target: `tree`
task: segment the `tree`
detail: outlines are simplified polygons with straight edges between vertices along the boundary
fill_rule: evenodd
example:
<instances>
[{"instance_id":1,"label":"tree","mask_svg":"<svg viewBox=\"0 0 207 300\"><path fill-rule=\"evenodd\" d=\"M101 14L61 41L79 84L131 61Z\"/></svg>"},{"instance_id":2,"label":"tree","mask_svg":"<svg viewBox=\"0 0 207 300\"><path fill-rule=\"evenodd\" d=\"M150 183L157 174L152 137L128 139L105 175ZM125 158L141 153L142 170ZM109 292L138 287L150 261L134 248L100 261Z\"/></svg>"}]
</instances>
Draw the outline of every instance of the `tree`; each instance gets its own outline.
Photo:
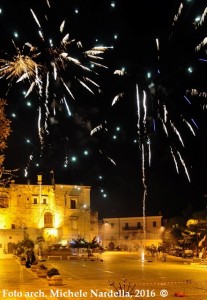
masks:
<instances>
[{"instance_id":1,"label":"tree","mask_svg":"<svg viewBox=\"0 0 207 300\"><path fill-rule=\"evenodd\" d=\"M187 227L187 231L191 238L191 241L193 245L196 249L197 253L203 248L201 247L206 247L207 226L206 212L203 217L201 213L198 213L193 216L197 217L195 216L199 217L195 219L190 219L188 220L186 225Z\"/></svg>"},{"instance_id":2,"label":"tree","mask_svg":"<svg viewBox=\"0 0 207 300\"><path fill-rule=\"evenodd\" d=\"M80 248L84 248L87 249L88 256L90 256L92 248L93 249L99 248L100 245L99 244L96 239L96 237L93 238L91 242L87 242L84 238L80 237L76 239L73 239L71 243L71 245L70 243L71 248L78 248L78 252Z\"/></svg>"},{"instance_id":3,"label":"tree","mask_svg":"<svg viewBox=\"0 0 207 300\"><path fill-rule=\"evenodd\" d=\"M19 243L14 244L14 249L16 252L16 253L18 256L23 254L27 254L28 251L32 251L34 247L34 242L28 238L26 238L28 237L24 238L24 240L17 242Z\"/></svg>"},{"instance_id":4,"label":"tree","mask_svg":"<svg viewBox=\"0 0 207 300\"><path fill-rule=\"evenodd\" d=\"M166 225L162 237L163 241L163 245L165 249L168 249L173 248L177 246L179 246L179 240L182 239L182 232L185 227L186 220L183 216L181 217L176 217L169 219L169 220Z\"/></svg>"},{"instance_id":5,"label":"tree","mask_svg":"<svg viewBox=\"0 0 207 300\"><path fill-rule=\"evenodd\" d=\"M11 132L11 128L10 125L11 121L8 119L7 118L5 112L6 100L2 99L0 99L0 166L3 165L4 159L3 151L6 149L7 145L6 141Z\"/></svg>"}]
</instances>

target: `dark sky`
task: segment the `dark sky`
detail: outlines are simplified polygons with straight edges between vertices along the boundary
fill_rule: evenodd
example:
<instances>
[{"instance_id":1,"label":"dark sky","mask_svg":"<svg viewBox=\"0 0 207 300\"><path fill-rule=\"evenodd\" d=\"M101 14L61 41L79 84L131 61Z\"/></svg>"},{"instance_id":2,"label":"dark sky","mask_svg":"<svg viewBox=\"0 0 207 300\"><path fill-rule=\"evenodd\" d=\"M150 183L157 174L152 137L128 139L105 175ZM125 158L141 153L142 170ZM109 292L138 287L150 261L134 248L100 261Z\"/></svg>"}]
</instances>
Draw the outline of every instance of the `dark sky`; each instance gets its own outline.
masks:
<instances>
[{"instance_id":1,"label":"dark sky","mask_svg":"<svg viewBox=\"0 0 207 300\"><path fill-rule=\"evenodd\" d=\"M109 68L95 68L98 75L89 73L89 77L100 85L101 90L94 88L94 95L76 81L83 71L71 66L59 73L75 96L74 101L60 85L61 80L51 80L49 100L44 97L40 99L38 87L25 99L24 92L28 90L31 83L27 80L17 82L17 77L12 81L2 77L0 84L1 97L8 99L7 115L12 121L12 131L6 152L5 169L19 169L16 182L25 183L29 180L34 184L39 173L43 174L43 183L48 184L51 178L50 170L54 171L56 183L91 185L91 202L92 208L99 211L99 216L134 216L142 213L144 185L142 180L145 179L147 195L146 202L146 214L162 214L165 218L179 214L191 204L194 211L202 209L206 206L206 200L204 196L207 192L205 175L207 163L206 156L206 126L205 97L191 96L188 91L194 89L205 92L206 82L205 62L198 60L206 57L205 48L196 53L195 48L205 37L205 20L196 30L194 24L196 16L201 16L205 8L205 1L185 1L179 14L180 1L149 0L143 1L96 1L86 0L82 1L44 0L9 0L1 2L0 26L1 58L13 61L18 49L22 51L22 55L27 55L24 44L28 42L38 48L37 62L51 69L51 59L47 52L50 46L49 39L53 40L53 49L57 46L60 54L60 43L62 36L59 31L61 22L66 19L65 34L69 33L70 40L81 40L84 51L96 46L102 45L110 47L98 62ZM48 104L49 115L46 121L48 128L41 144L38 133L39 106L45 118L45 108ZM144 108L141 109L141 118L139 122L136 91L138 84L140 100L144 90L147 94L147 112L146 125L144 119ZM75 58L79 57L81 50L71 46L69 55ZM167 136L162 122L164 118L164 107L166 107L168 119L166 125L168 132ZM62 99L64 95L71 112L70 118ZM115 96L121 93L125 94L112 106L112 102ZM122 69L126 70L123 76L115 75L113 71ZM151 166L147 162L149 158L148 147L149 142L151 147ZM34 12L42 27L37 25L30 9ZM91 136L91 130L99 125L103 126ZM42 30L45 40L41 40L37 30ZM196 135L194 136L185 121L188 121ZM142 145L144 145L144 174L143 169ZM177 174L173 157L178 165L179 174ZM82 57L82 63L88 66L86 58ZM159 39L159 52L156 46L156 39ZM181 135L184 147L178 137ZM189 72L189 66L194 71ZM57 112L54 116L54 106ZM146 76L151 72L151 77Z\"/></svg>"}]
</instances>

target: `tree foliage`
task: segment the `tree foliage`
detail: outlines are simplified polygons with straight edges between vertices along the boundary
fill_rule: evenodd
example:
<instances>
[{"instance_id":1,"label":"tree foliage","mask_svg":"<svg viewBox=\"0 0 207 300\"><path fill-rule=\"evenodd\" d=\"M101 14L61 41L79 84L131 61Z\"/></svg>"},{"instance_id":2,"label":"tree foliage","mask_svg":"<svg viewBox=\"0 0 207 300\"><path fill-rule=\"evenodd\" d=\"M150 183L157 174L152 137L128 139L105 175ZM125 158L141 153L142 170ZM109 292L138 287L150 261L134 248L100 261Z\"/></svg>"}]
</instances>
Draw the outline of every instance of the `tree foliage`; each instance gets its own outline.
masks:
<instances>
[{"instance_id":1,"label":"tree foliage","mask_svg":"<svg viewBox=\"0 0 207 300\"><path fill-rule=\"evenodd\" d=\"M165 248L171 249L176 247L180 247L184 249L189 249L187 248L193 249L197 251L197 254L203 247L207 247L207 210L205 210L191 214L190 213L190 218L186 216L178 217L171 218L166 225L165 230L162 237L163 239L163 244Z\"/></svg>"},{"instance_id":2,"label":"tree foliage","mask_svg":"<svg viewBox=\"0 0 207 300\"><path fill-rule=\"evenodd\" d=\"M6 144L7 139L11 132L11 128L10 125L11 121L8 119L7 118L5 112L6 100L2 99L0 99L0 165L2 165L4 161L4 157L3 152L6 148L7 146L7 142Z\"/></svg>"}]
</instances>

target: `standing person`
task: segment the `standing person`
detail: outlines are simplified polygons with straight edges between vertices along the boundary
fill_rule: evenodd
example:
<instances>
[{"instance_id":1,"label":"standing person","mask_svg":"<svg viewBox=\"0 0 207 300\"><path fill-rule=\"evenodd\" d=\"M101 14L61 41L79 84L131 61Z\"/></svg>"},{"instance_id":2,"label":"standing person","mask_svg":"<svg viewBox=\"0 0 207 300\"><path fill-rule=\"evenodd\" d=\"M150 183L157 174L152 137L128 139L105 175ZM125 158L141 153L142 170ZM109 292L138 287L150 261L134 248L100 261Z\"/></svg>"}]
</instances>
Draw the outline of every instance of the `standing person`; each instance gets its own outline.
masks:
<instances>
[{"instance_id":1,"label":"standing person","mask_svg":"<svg viewBox=\"0 0 207 300\"><path fill-rule=\"evenodd\" d=\"M30 255L27 254L26 264L26 268L30 268L31 266Z\"/></svg>"},{"instance_id":2,"label":"standing person","mask_svg":"<svg viewBox=\"0 0 207 300\"><path fill-rule=\"evenodd\" d=\"M36 260L36 257L34 251L32 251L31 258L30 257L30 262L31 264L35 264Z\"/></svg>"}]
</instances>

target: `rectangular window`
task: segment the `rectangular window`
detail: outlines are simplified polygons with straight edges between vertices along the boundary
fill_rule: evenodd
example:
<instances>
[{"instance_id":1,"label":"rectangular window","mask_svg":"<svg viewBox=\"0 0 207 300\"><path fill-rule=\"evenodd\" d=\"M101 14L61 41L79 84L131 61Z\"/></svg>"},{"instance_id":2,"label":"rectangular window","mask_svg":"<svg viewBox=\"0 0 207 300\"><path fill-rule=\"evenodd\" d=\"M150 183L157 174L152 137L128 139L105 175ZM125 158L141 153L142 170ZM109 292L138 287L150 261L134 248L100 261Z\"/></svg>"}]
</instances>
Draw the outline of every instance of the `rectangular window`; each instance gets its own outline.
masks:
<instances>
[{"instance_id":1,"label":"rectangular window","mask_svg":"<svg viewBox=\"0 0 207 300\"><path fill-rule=\"evenodd\" d=\"M72 209L76 209L76 200L72 199L70 201L70 208Z\"/></svg>"},{"instance_id":2,"label":"rectangular window","mask_svg":"<svg viewBox=\"0 0 207 300\"><path fill-rule=\"evenodd\" d=\"M111 223L111 228L114 228L114 223Z\"/></svg>"},{"instance_id":3,"label":"rectangular window","mask_svg":"<svg viewBox=\"0 0 207 300\"><path fill-rule=\"evenodd\" d=\"M48 199L44 198L43 197L42 204L47 204L47 200Z\"/></svg>"},{"instance_id":4,"label":"rectangular window","mask_svg":"<svg viewBox=\"0 0 207 300\"><path fill-rule=\"evenodd\" d=\"M157 222L155 221L153 221L153 227L157 227Z\"/></svg>"},{"instance_id":5,"label":"rectangular window","mask_svg":"<svg viewBox=\"0 0 207 300\"><path fill-rule=\"evenodd\" d=\"M141 229L141 222L137 222L137 229Z\"/></svg>"},{"instance_id":6,"label":"rectangular window","mask_svg":"<svg viewBox=\"0 0 207 300\"><path fill-rule=\"evenodd\" d=\"M33 204L37 204L37 198L33 198Z\"/></svg>"}]
</instances>

